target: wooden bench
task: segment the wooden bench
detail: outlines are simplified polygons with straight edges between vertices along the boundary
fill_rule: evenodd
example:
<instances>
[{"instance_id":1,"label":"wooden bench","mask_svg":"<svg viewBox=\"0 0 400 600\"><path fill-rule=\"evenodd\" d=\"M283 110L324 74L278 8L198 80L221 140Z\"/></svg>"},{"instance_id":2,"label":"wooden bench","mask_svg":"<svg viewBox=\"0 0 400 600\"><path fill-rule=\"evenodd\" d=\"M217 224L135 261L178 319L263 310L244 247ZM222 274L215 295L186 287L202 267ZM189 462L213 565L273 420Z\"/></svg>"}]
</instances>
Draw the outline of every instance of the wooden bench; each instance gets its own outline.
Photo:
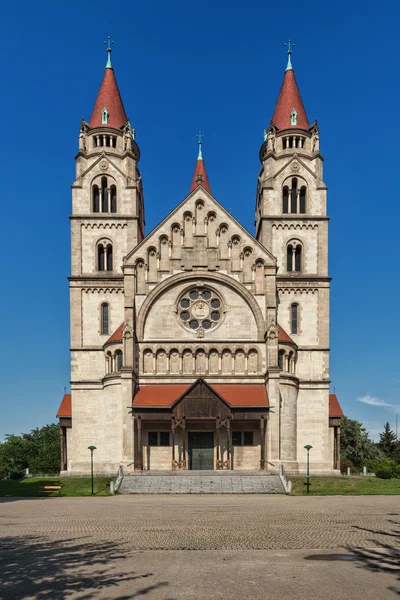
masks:
<instances>
[{"instance_id":1,"label":"wooden bench","mask_svg":"<svg viewBox=\"0 0 400 600\"><path fill-rule=\"evenodd\" d=\"M39 492L46 493L51 493L57 491L58 491L59 495L60 496L61 496L61 492L62 486L60 485L48 485L46 486L40 486L39 491L38 489L38 494L39 496Z\"/></svg>"}]
</instances>

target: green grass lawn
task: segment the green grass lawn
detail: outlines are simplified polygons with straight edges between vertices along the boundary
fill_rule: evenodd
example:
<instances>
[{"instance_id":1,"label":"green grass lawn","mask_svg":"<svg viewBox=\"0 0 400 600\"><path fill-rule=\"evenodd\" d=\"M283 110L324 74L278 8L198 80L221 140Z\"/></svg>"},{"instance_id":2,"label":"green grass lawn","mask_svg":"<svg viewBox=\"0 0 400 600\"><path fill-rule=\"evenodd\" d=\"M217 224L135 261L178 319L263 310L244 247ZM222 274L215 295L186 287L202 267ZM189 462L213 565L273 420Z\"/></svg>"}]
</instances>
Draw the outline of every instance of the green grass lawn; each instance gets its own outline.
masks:
<instances>
[{"instance_id":1,"label":"green grass lawn","mask_svg":"<svg viewBox=\"0 0 400 600\"><path fill-rule=\"evenodd\" d=\"M310 476L311 486L309 495L383 495L400 494L400 479L391 479L387 480L374 477L362 476L338 476L336 477ZM289 477L293 485L292 493L295 495L306 495L305 477Z\"/></svg>"},{"instance_id":2,"label":"green grass lawn","mask_svg":"<svg viewBox=\"0 0 400 600\"><path fill-rule=\"evenodd\" d=\"M65 477L63 478L28 478L20 480L4 480L0 481L0 497L22 496L25 497L48 496L58 496L58 491L51 493L43 493L40 489L41 486L52 485L62 485L61 496L91 496L91 481L90 477L75 478L71 477ZM106 496L110 495L109 484L113 477L94 477L94 494L97 496Z\"/></svg>"}]
</instances>

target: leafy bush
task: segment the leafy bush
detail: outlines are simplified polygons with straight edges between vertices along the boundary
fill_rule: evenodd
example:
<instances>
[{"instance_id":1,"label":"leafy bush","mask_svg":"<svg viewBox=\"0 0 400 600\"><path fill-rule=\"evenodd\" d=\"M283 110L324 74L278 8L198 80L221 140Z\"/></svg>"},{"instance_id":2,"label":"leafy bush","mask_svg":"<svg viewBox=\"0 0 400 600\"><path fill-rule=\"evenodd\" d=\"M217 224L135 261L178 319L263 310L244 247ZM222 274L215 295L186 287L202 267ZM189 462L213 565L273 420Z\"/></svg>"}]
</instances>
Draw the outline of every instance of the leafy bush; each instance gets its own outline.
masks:
<instances>
[{"instance_id":1,"label":"leafy bush","mask_svg":"<svg viewBox=\"0 0 400 600\"><path fill-rule=\"evenodd\" d=\"M23 478L24 474L24 472L18 471L20 472L13 471L15 472L11 472L9 477L13 480L18 480Z\"/></svg>"},{"instance_id":2,"label":"leafy bush","mask_svg":"<svg viewBox=\"0 0 400 600\"><path fill-rule=\"evenodd\" d=\"M376 470L375 475L376 473L376 477L383 479L391 479L393 475L393 473L392 469L386 468L381 468L383 469Z\"/></svg>"},{"instance_id":3,"label":"leafy bush","mask_svg":"<svg viewBox=\"0 0 400 600\"><path fill-rule=\"evenodd\" d=\"M341 473L343 474L347 474L347 470L349 466L352 471L354 469L354 465L352 461L346 458L342 458L340 463Z\"/></svg>"}]
</instances>

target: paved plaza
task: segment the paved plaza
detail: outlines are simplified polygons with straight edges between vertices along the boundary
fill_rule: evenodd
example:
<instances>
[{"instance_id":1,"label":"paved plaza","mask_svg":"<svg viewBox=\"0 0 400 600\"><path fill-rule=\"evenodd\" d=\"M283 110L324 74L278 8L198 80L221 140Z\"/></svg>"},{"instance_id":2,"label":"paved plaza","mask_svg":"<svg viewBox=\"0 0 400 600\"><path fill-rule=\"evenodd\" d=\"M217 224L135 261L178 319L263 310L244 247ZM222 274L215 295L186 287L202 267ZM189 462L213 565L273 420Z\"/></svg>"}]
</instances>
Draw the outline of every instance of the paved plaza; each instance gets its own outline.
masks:
<instances>
[{"instance_id":1,"label":"paved plaza","mask_svg":"<svg viewBox=\"0 0 400 600\"><path fill-rule=\"evenodd\" d=\"M211 599L215 600L304 598L308 600L348 598L359 600L395 598L400 596L400 496L333 497L239 496L174 496L154 495L87 498L0 499L0 599L96 598L125 600L139 598L152 600Z\"/></svg>"}]
</instances>

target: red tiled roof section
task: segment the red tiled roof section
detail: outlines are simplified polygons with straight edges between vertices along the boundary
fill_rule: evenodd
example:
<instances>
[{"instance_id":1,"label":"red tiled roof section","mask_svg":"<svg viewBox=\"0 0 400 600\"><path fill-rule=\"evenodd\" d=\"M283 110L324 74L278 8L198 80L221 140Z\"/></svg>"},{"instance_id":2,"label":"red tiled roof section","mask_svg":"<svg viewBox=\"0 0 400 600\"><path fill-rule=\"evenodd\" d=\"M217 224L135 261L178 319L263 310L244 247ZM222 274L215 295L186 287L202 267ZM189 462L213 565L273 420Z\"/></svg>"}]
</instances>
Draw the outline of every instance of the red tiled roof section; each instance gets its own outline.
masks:
<instances>
[{"instance_id":1,"label":"red tiled roof section","mask_svg":"<svg viewBox=\"0 0 400 600\"><path fill-rule=\"evenodd\" d=\"M64 394L64 395L59 408L56 416L57 418L64 417L72 417L71 395L72 394Z\"/></svg>"},{"instance_id":2,"label":"red tiled roof section","mask_svg":"<svg viewBox=\"0 0 400 600\"><path fill-rule=\"evenodd\" d=\"M273 122L279 130L294 128L307 129L310 127L300 93L293 70L288 70L285 73L278 99L272 119ZM297 125L290 125L290 116L294 108L297 113Z\"/></svg>"},{"instance_id":3,"label":"red tiled roof section","mask_svg":"<svg viewBox=\"0 0 400 600\"><path fill-rule=\"evenodd\" d=\"M259 406L268 407L268 399L265 386L253 384L214 384L209 386L213 389L232 406ZM169 407L189 389L192 385L184 384L164 384L156 385L149 384L140 387L133 401L133 406L148 407Z\"/></svg>"},{"instance_id":4,"label":"red tiled roof section","mask_svg":"<svg viewBox=\"0 0 400 600\"><path fill-rule=\"evenodd\" d=\"M134 398L133 403L134 406L149 407L157 406L158 407L168 407L187 391L191 385L187 384L165 384L153 385L149 384L140 387Z\"/></svg>"},{"instance_id":5,"label":"red tiled roof section","mask_svg":"<svg viewBox=\"0 0 400 600\"><path fill-rule=\"evenodd\" d=\"M106 344L110 343L111 342L122 342L123 337L122 336L123 331L124 327L124 321L119 327L108 339L105 343Z\"/></svg>"},{"instance_id":6,"label":"red tiled roof section","mask_svg":"<svg viewBox=\"0 0 400 600\"><path fill-rule=\"evenodd\" d=\"M211 194L211 190L206 170L204 162L202 159L198 159L196 165L190 189L190 193L196 189L200 185L209 193ZM201 182L197 181L199 177L203 178Z\"/></svg>"},{"instance_id":7,"label":"red tiled roof section","mask_svg":"<svg viewBox=\"0 0 400 600\"><path fill-rule=\"evenodd\" d=\"M292 338L288 335L282 327L278 324L277 326L278 332L278 338L279 342L285 343L290 343L296 345L296 344Z\"/></svg>"},{"instance_id":8,"label":"red tiled roof section","mask_svg":"<svg viewBox=\"0 0 400 600\"><path fill-rule=\"evenodd\" d=\"M113 70L112 68L106 68L104 75L91 117L89 123L91 128L100 127L108 127L120 129L127 120L127 118L121 97ZM103 108L106 108L108 113L108 124L102 124L102 112Z\"/></svg>"},{"instance_id":9,"label":"red tiled roof section","mask_svg":"<svg viewBox=\"0 0 400 600\"><path fill-rule=\"evenodd\" d=\"M269 405L266 389L264 385L250 384L214 384L209 387L211 387L232 406L259 406L268 407Z\"/></svg>"},{"instance_id":10,"label":"red tiled roof section","mask_svg":"<svg viewBox=\"0 0 400 600\"><path fill-rule=\"evenodd\" d=\"M341 408L338 400L336 394L329 394L329 417L340 417L344 416L344 414Z\"/></svg>"}]
</instances>

